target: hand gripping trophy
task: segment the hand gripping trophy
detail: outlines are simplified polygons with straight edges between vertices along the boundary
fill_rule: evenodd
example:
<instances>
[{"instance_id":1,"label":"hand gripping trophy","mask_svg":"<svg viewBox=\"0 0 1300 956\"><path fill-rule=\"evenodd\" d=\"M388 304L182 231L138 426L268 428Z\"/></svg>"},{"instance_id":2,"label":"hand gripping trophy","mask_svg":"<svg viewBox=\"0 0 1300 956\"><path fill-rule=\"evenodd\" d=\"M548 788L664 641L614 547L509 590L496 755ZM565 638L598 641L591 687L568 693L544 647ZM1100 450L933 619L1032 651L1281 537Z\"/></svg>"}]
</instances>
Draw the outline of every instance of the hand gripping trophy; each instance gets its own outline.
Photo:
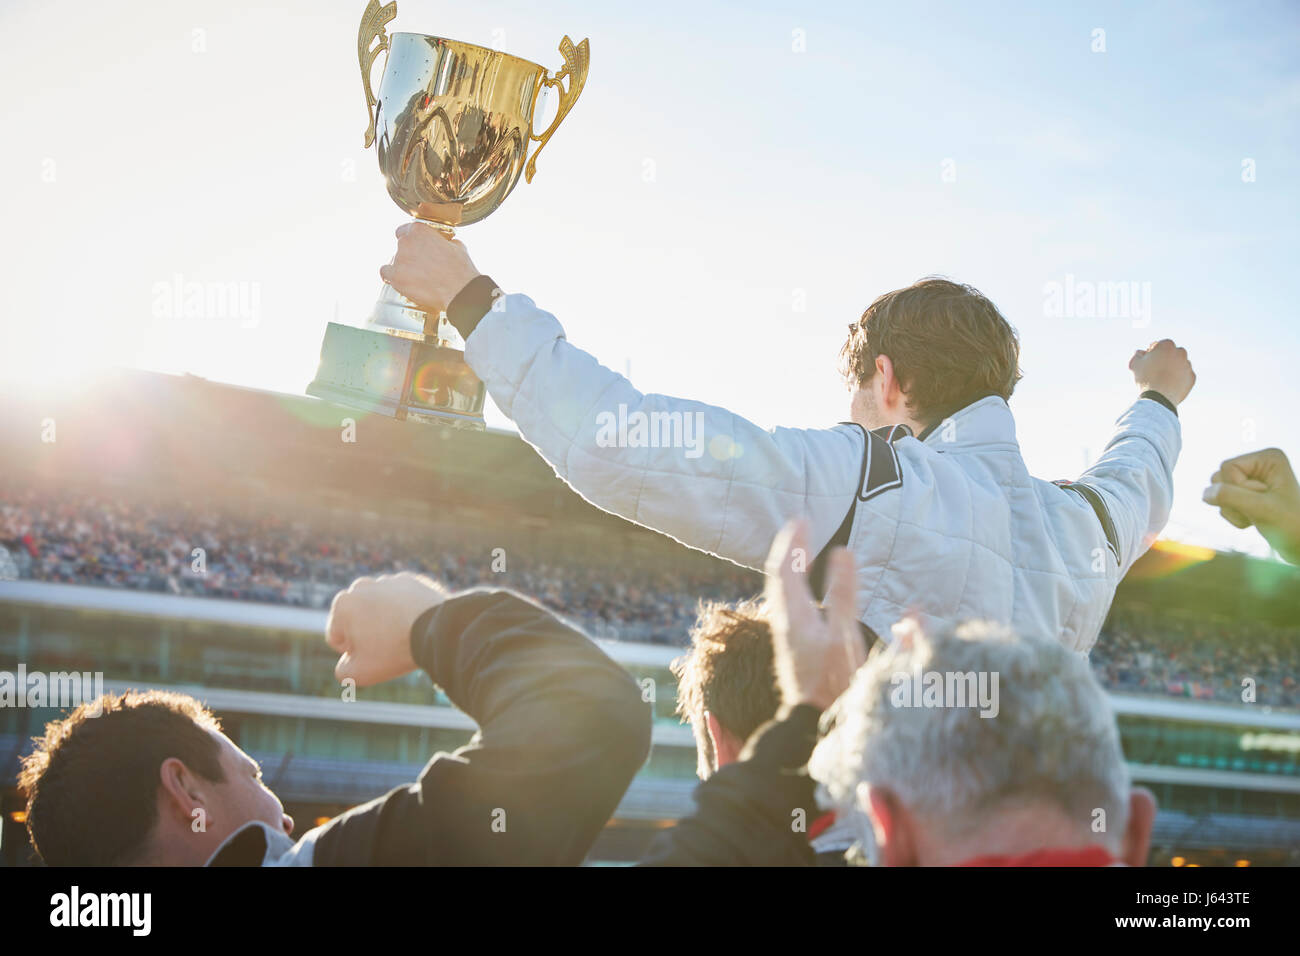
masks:
<instances>
[{"instance_id":1,"label":"hand gripping trophy","mask_svg":"<svg viewBox=\"0 0 1300 956\"><path fill-rule=\"evenodd\" d=\"M521 174L531 183L538 155L580 95L589 69L588 40L576 45L566 35L558 46L566 64L554 77L541 65L490 49L434 36L409 33L386 34L386 26L396 15L396 4L370 0L359 27L358 50L369 121L364 146L375 144L390 198L408 214L452 236L455 228L480 221L497 209L514 188ZM485 388L465 362L458 335L443 317L427 314L386 284L365 329L329 322L316 377L306 391L318 398L395 417L482 430ZM537 133L533 125L545 90L559 89L559 102L549 127ZM371 89L371 67L384 50L388 54L377 94Z\"/></svg>"}]
</instances>

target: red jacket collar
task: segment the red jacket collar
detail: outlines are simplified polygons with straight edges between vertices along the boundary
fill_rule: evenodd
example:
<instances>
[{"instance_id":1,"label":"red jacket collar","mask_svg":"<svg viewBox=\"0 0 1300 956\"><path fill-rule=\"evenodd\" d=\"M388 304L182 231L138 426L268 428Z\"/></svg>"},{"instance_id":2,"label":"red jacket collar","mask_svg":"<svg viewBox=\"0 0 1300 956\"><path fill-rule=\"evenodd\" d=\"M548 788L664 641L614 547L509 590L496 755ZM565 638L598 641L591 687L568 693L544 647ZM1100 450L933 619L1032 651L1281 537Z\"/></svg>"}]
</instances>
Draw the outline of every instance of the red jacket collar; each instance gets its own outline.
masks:
<instances>
[{"instance_id":1,"label":"red jacket collar","mask_svg":"<svg viewBox=\"0 0 1300 956\"><path fill-rule=\"evenodd\" d=\"M815 839L827 830L836 821L836 816L835 812L831 811L825 813L814 820L808 828L807 837L809 842Z\"/></svg>"},{"instance_id":2,"label":"red jacket collar","mask_svg":"<svg viewBox=\"0 0 1300 956\"><path fill-rule=\"evenodd\" d=\"M1048 848L1021 855L989 855L976 857L955 865L962 866L1001 867L1007 866L1022 867L1095 867L1112 865L1119 862L1104 848L1093 846L1082 848L1054 849Z\"/></svg>"}]
</instances>

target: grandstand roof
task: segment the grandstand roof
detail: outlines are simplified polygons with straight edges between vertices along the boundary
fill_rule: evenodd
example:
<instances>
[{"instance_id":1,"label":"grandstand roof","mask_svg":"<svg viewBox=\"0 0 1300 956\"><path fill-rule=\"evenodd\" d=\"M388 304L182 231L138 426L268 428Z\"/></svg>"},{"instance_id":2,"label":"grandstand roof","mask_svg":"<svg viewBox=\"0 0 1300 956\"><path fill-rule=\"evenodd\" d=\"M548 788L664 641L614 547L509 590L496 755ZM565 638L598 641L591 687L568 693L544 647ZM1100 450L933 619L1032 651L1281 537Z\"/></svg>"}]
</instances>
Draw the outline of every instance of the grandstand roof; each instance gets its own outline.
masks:
<instances>
[{"instance_id":1,"label":"grandstand roof","mask_svg":"<svg viewBox=\"0 0 1300 956\"><path fill-rule=\"evenodd\" d=\"M177 494L273 504L287 501L399 515L479 506L499 516L581 525L640 538L670 540L595 508L571 490L518 434L497 429L473 433L405 422L334 405L317 399L217 383L193 376L118 369L89 383L73 394L38 395L26 392L6 396L0 403L0 459L29 479L63 486L92 485L152 492L161 485ZM46 419L57 425L57 441L37 441ZM344 424L353 421L355 441L345 441Z\"/></svg>"}]
</instances>

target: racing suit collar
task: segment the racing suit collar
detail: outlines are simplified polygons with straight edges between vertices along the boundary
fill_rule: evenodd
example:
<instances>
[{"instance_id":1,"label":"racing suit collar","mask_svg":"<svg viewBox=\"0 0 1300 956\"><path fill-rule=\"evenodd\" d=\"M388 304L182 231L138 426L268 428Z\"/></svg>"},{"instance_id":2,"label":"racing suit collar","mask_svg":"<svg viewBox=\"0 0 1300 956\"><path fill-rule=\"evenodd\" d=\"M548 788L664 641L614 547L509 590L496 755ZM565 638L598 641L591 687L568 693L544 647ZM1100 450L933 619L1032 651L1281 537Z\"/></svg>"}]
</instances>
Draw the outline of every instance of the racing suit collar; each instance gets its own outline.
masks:
<instances>
[{"instance_id":1,"label":"racing suit collar","mask_svg":"<svg viewBox=\"0 0 1300 956\"><path fill-rule=\"evenodd\" d=\"M989 395L974 402L929 426L917 436L920 441L941 451L950 451L972 446L1009 445L1018 448L1014 420L1007 401L998 395Z\"/></svg>"}]
</instances>

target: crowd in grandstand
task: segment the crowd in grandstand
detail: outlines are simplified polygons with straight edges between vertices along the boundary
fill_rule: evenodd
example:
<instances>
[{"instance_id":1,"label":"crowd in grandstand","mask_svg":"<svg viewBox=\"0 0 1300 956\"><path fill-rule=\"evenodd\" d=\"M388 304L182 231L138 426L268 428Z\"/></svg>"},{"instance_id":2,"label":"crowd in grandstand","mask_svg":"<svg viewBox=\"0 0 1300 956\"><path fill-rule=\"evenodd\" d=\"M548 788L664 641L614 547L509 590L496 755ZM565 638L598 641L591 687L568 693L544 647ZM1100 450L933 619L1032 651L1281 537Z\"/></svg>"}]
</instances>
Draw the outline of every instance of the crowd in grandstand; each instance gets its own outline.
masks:
<instances>
[{"instance_id":1,"label":"crowd in grandstand","mask_svg":"<svg viewBox=\"0 0 1300 956\"><path fill-rule=\"evenodd\" d=\"M5 489L0 499L0 545L8 551L10 573L32 579L200 596L319 607L358 576L410 570L429 574L456 589L482 584L505 585L535 597L596 635L665 644L684 644L700 599L739 600L762 588L758 575L716 560L638 562L606 540L597 550L572 533L545 532L528 543L514 532L452 521L396 523L379 519L362 528L354 522L233 511L216 504L128 502L119 497L56 494L28 487ZM1240 703L1244 678L1251 678L1258 703L1300 708L1300 628L1280 628L1256 622L1215 621L1125 608L1112 614L1090 657L1102 683L1114 691Z\"/></svg>"},{"instance_id":2,"label":"crowd in grandstand","mask_svg":"<svg viewBox=\"0 0 1300 956\"><path fill-rule=\"evenodd\" d=\"M1259 622L1198 619L1190 620L1166 613L1127 609L1113 611L1091 655L1094 668L1107 688L1121 692L1156 694L1229 702L1251 701L1289 708L1300 708L1300 628L1272 627Z\"/></svg>"},{"instance_id":3,"label":"crowd in grandstand","mask_svg":"<svg viewBox=\"0 0 1300 956\"><path fill-rule=\"evenodd\" d=\"M682 643L699 599L735 599L760 587L756 574L703 557L695 562L646 562L606 544L594 551L582 536L560 531L536 532L445 521L427 522L376 520L360 525L357 519L315 514L290 517L242 512L213 503L203 505L130 502L118 497L52 494L30 488L6 490L0 498L0 541L22 578L322 608L357 576L412 571L429 574L455 589L481 585L507 586L533 596L600 636L673 644Z\"/></svg>"}]
</instances>

